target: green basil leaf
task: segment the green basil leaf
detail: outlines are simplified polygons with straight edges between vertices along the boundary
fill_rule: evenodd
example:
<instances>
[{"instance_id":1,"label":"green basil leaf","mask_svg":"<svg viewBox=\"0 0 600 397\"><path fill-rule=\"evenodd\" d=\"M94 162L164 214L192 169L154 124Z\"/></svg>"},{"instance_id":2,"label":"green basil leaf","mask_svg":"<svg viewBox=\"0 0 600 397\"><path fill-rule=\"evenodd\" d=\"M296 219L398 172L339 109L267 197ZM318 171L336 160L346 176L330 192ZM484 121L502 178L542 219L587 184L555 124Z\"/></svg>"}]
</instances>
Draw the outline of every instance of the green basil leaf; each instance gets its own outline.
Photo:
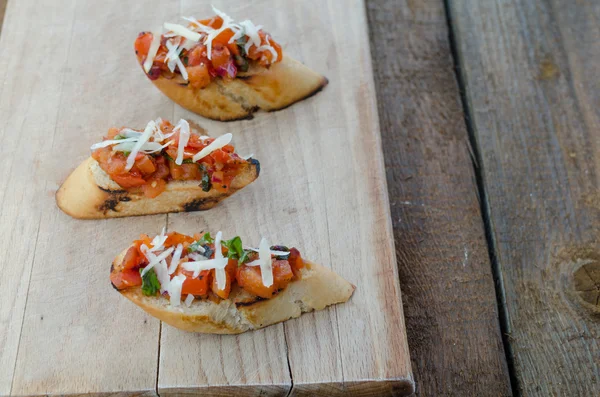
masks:
<instances>
[{"instance_id":1,"label":"green basil leaf","mask_svg":"<svg viewBox=\"0 0 600 397\"><path fill-rule=\"evenodd\" d=\"M222 245L229 249L227 254L228 258L233 259L239 259L243 256L244 252L242 245L241 237L237 236L229 240L223 240Z\"/></svg>"},{"instance_id":2,"label":"green basil leaf","mask_svg":"<svg viewBox=\"0 0 600 397\"><path fill-rule=\"evenodd\" d=\"M238 266L240 266L244 263L248 261L249 261L249 254L252 252L248 250L243 250L243 253L238 260Z\"/></svg>"},{"instance_id":3,"label":"green basil leaf","mask_svg":"<svg viewBox=\"0 0 600 397\"><path fill-rule=\"evenodd\" d=\"M149 296L154 296L159 291L161 286L154 269L150 269L146 274L142 276L142 291L144 295ZM140 274L142 273L143 269L140 269Z\"/></svg>"},{"instance_id":4,"label":"green basil leaf","mask_svg":"<svg viewBox=\"0 0 600 397\"><path fill-rule=\"evenodd\" d=\"M200 245L211 244L215 243L214 242L214 240L208 231L207 233L205 233L199 241Z\"/></svg>"}]
</instances>

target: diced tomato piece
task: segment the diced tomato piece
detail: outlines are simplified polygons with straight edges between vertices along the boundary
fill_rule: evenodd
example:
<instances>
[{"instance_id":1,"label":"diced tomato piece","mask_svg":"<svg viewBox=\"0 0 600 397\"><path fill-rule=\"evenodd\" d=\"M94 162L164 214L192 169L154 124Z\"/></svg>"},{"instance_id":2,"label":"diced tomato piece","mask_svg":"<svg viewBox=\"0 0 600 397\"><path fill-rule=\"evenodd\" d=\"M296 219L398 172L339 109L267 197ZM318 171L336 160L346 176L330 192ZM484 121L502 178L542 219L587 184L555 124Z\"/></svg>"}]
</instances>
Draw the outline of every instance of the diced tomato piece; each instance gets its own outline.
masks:
<instances>
[{"instance_id":1,"label":"diced tomato piece","mask_svg":"<svg viewBox=\"0 0 600 397\"><path fill-rule=\"evenodd\" d=\"M233 146L229 144L222 147L221 150L228 153L232 153L234 152L234 148Z\"/></svg>"},{"instance_id":2,"label":"diced tomato piece","mask_svg":"<svg viewBox=\"0 0 600 397\"><path fill-rule=\"evenodd\" d=\"M145 184L146 182L141 176L137 176L132 174L121 174L117 175L109 173L112 179L119 185L124 188L128 188L132 187L141 186Z\"/></svg>"},{"instance_id":3,"label":"diced tomato piece","mask_svg":"<svg viewBox=\"0 0 600 397\"><path fill-rule=\"evenodd\" d=\"M201 179L201 173L199 167L196 163L184 163L179 166L173 161L169 161L169 165L172 178L175 180L197 180Z\"/></svg>"},{"instance_id":4,"label":"diced tomato piece","mask_svg":"<svg viewBox=\"0 0 600 397\"><path fill-rule=\"evenodd\" d=\"M153 178L160 179L167 179L170 175L170 170L168 165L164 156L160 156L156 158L156 165L157 169L153 175L152 176Z\"/></svg>"},{"instance_id":5,"label":"diced tomato piece","mask_svg":"<svg viewBox=\"0 0 600 397\"><path fill-rule=\"evenodd\" d=\"M122 265L123 269L130 269L137 268L145 259L139 255L138 249L134 245L127 250L127 251L122 261Z\"/></svg>"},{"instance_id":6,"label":"diced tomato piece","mask_svg":"<svg viewBox=\"0 0 600 397\"><path fill-rule=\"evenodd\" d=\"M216 191L224 193L228 191L235 176L229 173L225 173L221 171L218 171L213 173L212 183L213 187ZM216 181L214 175L216 174L219 176L216 178L219 182Z\"/></svg>"},{"instance_id":7,"label":"diced tomato piece","mask_svg":"<svg viewBox=\"0 0 600 397\"><path fill-rule=\"evenodd\" d=\"M142 173L144 175L149 175L155 172L156 171L156 167L150 156L147 155L142 153L139 153L137 157L136 155L135 165Z\"/></svg>"},{"instance_id":8,"label":"diced tomato piece","mask_svg":"<svg viewBox=\"0 0 600 397\"><path fill-rule=\"evenodd\" d=\"M193 278L193 272L187 271L180 266L176 271L176 275L184 274L186 278L182 286L182 295L191 294L197 296L204 296L208 293L209 289L211 274L209 270L202 271L197 278Z\"/></svg>"},{"instance_id":9,"label":"diced tomato piece","mask_svg":"<svg viewBox=\"0 0 600 397\"><path fill-rule=\"evenodd\" d=\"M256 266L250 266L242 265L239 269L238 267L237 278L238 284L245 290L250 293L266 299L271 298L277 291L286 287L293 277L293 273L289 264L286 260L277 260L272 263L274 283L269 288L263 285L260 267Z\"/></svg>"},{"instance_id":10,"label":"diced tomato piece","mask_svg":"<svg viewBox=\"0 0 600 397\"><path fill-rule=\"evenodd\" d=\"M188 74L188 78L193 88L199 88L199 89L207 87L211 82L211 77L209 73L208 68L205 64L199 64L195 66L188 66L186 69Z\"/></svg>"},{"instance_id":11,"label":"diced tomato piece","mask_svg":"<svg viewBox=\"0 0 600 397\"><path fill-rule=\"evenodd\" d=\"M211 157L218 163L225 164L231 159L230 154L220 149L217 149L211 153Z\"/></svg>"},{"instance_id":12,"label":"diced tomato piece","mask_svg":"<svg viewBox=\"0 0 600 397\"><path fill-rule=\"evenodd\" d=\"M206 26L213 27L211 28L218 29L222 27L223 21L221 17L219 16L215 16L215 17L207 19L201 20L199 20L200 23Z\"/></svg>"},{"instance_id":13,"label":"diced tomato piece","mask_svg":"<svg viewBox=\"0 0 600 397\"><path fill-rule=\"evenodd\" d=\"M149 32L141 32L138 36L135 42L134 46L136 54L138 57L138 59L144 59L147 55L150 47L153 40L153 34Z\"/></svg>"},{"instance_id":14,"label":"diced tomato piece","mask_svg":"<svg viewBox=\"0 0 600 397\"><path fill-rule=\"evenodd\" d=\"M211 271L213 276L212 285L212 291L218 296L223 299L227 299L230 293L232 284L235 280L235 275L237 271L237 265L238 261L234 259L229 259L227 265L225 269L226 273L226 285L223 290L219 290L217 281L214 270Z\"/></svg>"},{"instance_id":15,"label":"diced tomato piece","mask_svg":"<svg viewBox=\"0 0 600 397\"><path fill-rule=\"evenodd\" d=\"M142 285L142 279L138 269L129 269L117 272L116 271L110 274L110 279L115 288L119 289L119 290L131 287Z\"/></svg>"},{"instance_id":16,"label":"diced tomato piece","mask_svg":"<svg viewBox=\"0 0 600 397\"><path fill-rule=\"evenodd\" d=\"M208 64L207 52L207 48L203 44L199 44L192 48L187 54L188 59L187 66L189 67L196 66L202 64Z\"/></svg>"},{"instance_id":17,"label":"diced tomato piece","mask_svg":"<svg viewBox=\"0 0 600 397\"><path fill-rule=\"evenodd\" d=\"M213 46L212 51L211 61L214 68L217 69L220 67L224 67L231 62L231 54L228 48L220 44Z\"/></svg>"},{"instance_id":18,"label":"diced tomato piece","mask_svg":"<svg viewBox=\"0 0 600 397\"><path fill-rule=\"evenodd\" d=\"M154 198L156 197L166 190L167 182L163 179L152 178L154 179L149 180L142 186L142 190L145 196L149 198Z\"/></svg>"},{"instance_id":19,"label":"diced tomato piece","mask_svg":"<svg viewBox=\"0 0 600 397\"><path fill-rule=\"evenodd\" d=\"M192 243L195 241L193 237L185 235L180 233L175 232L171 232L167 234L167 238L164 244L165 248L166 248L187 242L188 243Z\"/></svg>"},{"instance_id":20,"label":"diced tomato piece","mask_svg":"<svg viewBox=\"0 0 600 397\"><path fill-rule=\"evenodd\" d=\"M225 29L216 36L213 40L213 46L216 44L220 44L224 46L228 44L229 40L234 36L234 32L230 29Z\"/></svg>"}]
</instances>

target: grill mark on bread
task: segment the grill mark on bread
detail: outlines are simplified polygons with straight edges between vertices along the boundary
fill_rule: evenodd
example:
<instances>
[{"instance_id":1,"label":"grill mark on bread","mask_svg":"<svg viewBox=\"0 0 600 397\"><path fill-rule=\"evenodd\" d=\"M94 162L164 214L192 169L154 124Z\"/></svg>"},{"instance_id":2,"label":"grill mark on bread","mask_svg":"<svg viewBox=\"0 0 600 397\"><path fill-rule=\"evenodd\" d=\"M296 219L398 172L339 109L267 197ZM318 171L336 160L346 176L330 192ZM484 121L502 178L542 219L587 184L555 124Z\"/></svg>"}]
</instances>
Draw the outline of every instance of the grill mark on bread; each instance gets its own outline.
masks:
<instances>
[{"instance_id":1,"label":"grill mark on bread","mask_svg":"<svg viewBox=\"0 0 600 397\"><path fill-rule=\"evenodd\" d=\"M183 211L188 212L197 211L211 208L215 205L220 201L222 197L218 197L214 198L210 197L208 198L203 198L195 199L187 203L183 204Z\"/></svg>"}]
</instances>

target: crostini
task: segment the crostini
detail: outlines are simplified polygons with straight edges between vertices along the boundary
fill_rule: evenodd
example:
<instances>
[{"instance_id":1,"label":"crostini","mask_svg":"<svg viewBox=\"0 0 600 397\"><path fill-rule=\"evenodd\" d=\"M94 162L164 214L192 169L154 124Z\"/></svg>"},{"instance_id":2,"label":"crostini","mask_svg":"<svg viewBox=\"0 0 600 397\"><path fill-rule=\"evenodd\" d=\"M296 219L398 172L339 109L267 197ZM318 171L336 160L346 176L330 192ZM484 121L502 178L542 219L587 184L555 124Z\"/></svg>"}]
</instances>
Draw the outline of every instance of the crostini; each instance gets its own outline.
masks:
<instances>
[{"instance_id":1,"label":"crostini","mask_svg":"<svg viewBox=\"0 0 600 397\"><path fill-rule=\"evenodd\" d=\"M328 83L327 79L282 52L281 46L265 31L248 20L237 23L224 13L213 8L217 15L207 19L185 18L187 25L164 23L164 32L141 32L135 42L135 50L138 61L147 76L159 90L179 105L204 117L222 121L249 118L259 109L270 111L282 109L316 93Z\"/></svg>"},{"instance_id":2,"label":"crostini","mask_svg":"<svg viewBox=\"0 0 600 397\"><path fill-rule=\"evenodd\" d=\"M240 237L224 240L220 231L214 237L207 233L189 236L173 232L165 234L164 229L161 234L153 238L143 235L114 259L109 276L113 287L124 296L153 316L176 328L192 332L223 334L236 334L261 328L299 316L305 312L323 309L330 305L346 302L352 295L355 287L331 270L303 258L297 249L283 246L271 246L263 237L257 249L243 247Z\"/></svg>"},{"instance_id":3,"label":"crostini","mask_svg":"<svg viewBox=\"0 0 600 397\"><path fill-rule=\"evenodd\" d=\"M180 120L175 126L165 120L159 119L148 123L144 130L135 130L128 128L111 128L102 142L92 145L92 155L71 174L57 191L56 200L59 208L73 217L83 219L98 219L173 212L205 210L213 207L222 200L251 183L260 175L260 164L256 159L239 157L230 143L233 136L229 133L215 139L193 129L186 120Z\"/></svg>"}]
</instances>

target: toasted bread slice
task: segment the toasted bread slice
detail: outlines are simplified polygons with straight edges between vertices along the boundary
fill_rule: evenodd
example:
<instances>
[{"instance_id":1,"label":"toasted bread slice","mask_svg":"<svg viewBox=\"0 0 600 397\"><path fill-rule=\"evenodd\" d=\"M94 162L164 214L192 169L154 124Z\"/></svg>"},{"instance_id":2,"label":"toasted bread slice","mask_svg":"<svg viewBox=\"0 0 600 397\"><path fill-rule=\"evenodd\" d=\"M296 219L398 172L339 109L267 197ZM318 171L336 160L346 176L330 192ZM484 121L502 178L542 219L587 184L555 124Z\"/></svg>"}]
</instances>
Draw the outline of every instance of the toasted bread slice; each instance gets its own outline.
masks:
<instances>
[{"instance_id":1,"label":"toasted bread slice","mask_svg":"<svg viewBox=\"0 0 600 397\"><path fill-rule=\"evenodd\" d=\"M301 63L284 54L283 61L271 65L267 68L255 66L246 73L240 73L237 78L231 80L215 79L208 87L201 89L195 89L182 80L181 77L170 79L162 77L152 81L159 90L172 100L181 106L204 117L217 120L226 121L251 118L253 113L259 109L267 111L275 111L289 106L316 93L329 83L325 77L313 71Z\"/></svg>"},{"instance_id":2,"label":"toasted bread slice","mask_svg":"<svg viewBox=\"0 0 600 397\"><path fill-rule=\"evenodd\" d=\"M190 332L221 334L237 334L261 328L297 317L303 313L315 310L321 310L330 305L347 302L356 287L329 269L317 264L305 260L301 279L293 281L273 298L265 300L249 294L235 285L228 299L215 302L205 299L195 299L189 307L182 305L175 307L171 306L168 299L162 296L145 296L139 286L117 291L151 315L172 326ZM111 267L111 272L119 270L127 249L116 258Z\"/></svg>"},{"instance_id":3,"label":"toasted bread slice","mask_svg":"<svg viewBox=\"0 0 600 397\"><path fill-rule=\"evenodd\" d=\"M83 219L100 219L174 212L206 210L212 208L222 200L251 183L260 175L260 163L256 160L251 158L241 173L234 178L227 193L220 193L213 189L207 192L203 191L198 181L172 181L167 183L166 190L154 198L148 198L140 193L130 193L122 188L103 171L97 161L90 157L76 168L58 190L56 194L56 200L59 208L72 217Z\"/></svg>"}]
</instances>

